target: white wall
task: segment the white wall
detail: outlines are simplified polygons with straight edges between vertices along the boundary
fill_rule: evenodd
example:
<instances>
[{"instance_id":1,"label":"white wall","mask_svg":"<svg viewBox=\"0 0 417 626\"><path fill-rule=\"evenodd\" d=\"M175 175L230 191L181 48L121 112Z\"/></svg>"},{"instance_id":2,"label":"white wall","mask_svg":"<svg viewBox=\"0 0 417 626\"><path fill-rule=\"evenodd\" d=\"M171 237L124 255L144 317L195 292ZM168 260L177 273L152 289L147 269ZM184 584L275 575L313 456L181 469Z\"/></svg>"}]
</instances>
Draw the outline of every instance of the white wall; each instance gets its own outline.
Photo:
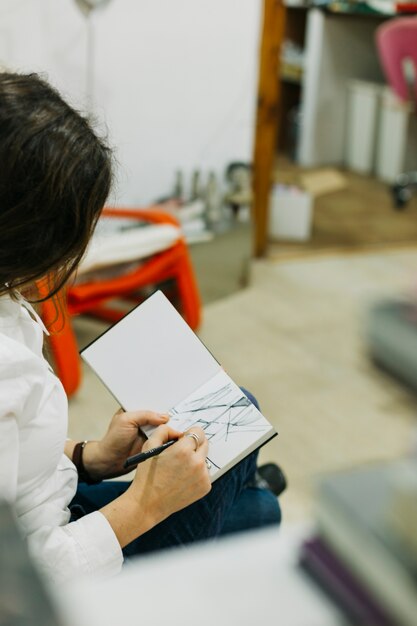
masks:
<instances>
[{"instance_id":1,"label":"white wall","mask_svg":"<svg viewBox=\"0 0 417 626\"><path fill-rule=\"evenodd\" d=\"M94 111L106 124L120 164L116 197L118 204L138 204L148 202L172 190L175 169L181 168L189 173L196 167L223 171L225 165L232 160L251 160L257 80L257 60L262 0L113 0L110 4L94 13L95 68ZM45 71L51 81L76 105L85 105L87 24L72 0L0 0L0 60L18 69Z\"/></svg>"}]
</instances>

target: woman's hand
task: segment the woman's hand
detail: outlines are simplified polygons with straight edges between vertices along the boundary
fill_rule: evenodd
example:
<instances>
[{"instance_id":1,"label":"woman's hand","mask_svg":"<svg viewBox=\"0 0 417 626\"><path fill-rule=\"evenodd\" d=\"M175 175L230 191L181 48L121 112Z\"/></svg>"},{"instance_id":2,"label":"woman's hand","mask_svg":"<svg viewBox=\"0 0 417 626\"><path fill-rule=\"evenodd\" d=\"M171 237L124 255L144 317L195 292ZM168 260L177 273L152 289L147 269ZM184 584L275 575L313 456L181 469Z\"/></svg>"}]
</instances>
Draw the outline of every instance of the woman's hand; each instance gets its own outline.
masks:
<instances>
[{"instance_id":1,"label":"woman's hand","mask_svg":"<svg viewBox=\"0 0 417 626\"><path fill-rule=\"evenodd\" d=\"M129 472L132 468L124 469L123 464L128 457L141 452L143 446L147 439L140 428L147 425L158 426L167 423L169 416L151 411L131 411L125 412L121 409L113 416L106 434L100 441L89 441L83 451L83 463L90 476L95 479L115 477Z\"/></svg>"},{"instance_id":2,"label":"woman's hand","mask_svg":"<svg viewBox=\"0 0 417 626\"><path fill-rule=\"evenodd\" d=\"M197 436L198 442L192 437L179 433L166 425L158 427L143 447L144 451L161 445L171 439L179 438L177 442L157 456L150 459L139 465L134 479L128 491L143 513L151 515L154 523L158 523L173 513L187 506L206 495L211 490L211 483L206 462L206 458L208 451L208 442L204 432L201 428L194 426L189 430Z\"/></svg>"},{"instance_id":3,"label":"woman's hand","mask_svg":"<svg viewBox=\"0 0 417 626\"><path fill-rule=\"evenodd\" d=\"M143 446L143 451L159 446L172 439L178 439L178 441L158 455L139 464L133 482L123 494L101 509L101 513L106 517L112 527L121 546L124 547L134 539L146 532L175 512L191 504L206 495L211 490L211 483L206 461L208 442L202 429L194 426L190 431L197 435L198 442L192 437L174 430L166 424L156 429Z\"/></svg>"}]
</instances>

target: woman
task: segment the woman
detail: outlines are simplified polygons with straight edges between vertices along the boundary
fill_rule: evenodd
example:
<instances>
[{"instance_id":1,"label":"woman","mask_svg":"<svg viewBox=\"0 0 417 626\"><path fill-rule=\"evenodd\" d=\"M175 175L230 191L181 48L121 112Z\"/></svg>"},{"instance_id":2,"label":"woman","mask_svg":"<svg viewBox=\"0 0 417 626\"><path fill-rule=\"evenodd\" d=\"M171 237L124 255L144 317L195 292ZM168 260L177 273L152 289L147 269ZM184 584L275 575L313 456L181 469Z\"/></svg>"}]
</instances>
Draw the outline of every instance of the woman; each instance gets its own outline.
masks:
<instances>
[{"instance_id":1,"label":"woman","mask_svg":"<svg viewBox=\"0 0 417 626\"><path fill-rule=\"evenodd\" d=\"M63 581L80 573L113 574L120 570L124 557L279 521L280 513L276 498L267 490L247 486L254 478L256 459L253 455L211 486L205 459L208 445L203 430L196 427L184 435L169 427L166 416L147 410L115 413L104 439L85 444L66 440L67 402L63 389L42 354L44 328L36 313L22 295L37 300L35 285L48 276L48 297L53 297L75 270L84 253L110 189L111 181L111 153L103 141L97 137L85 119L62 100L59 94L38 76L0 73L0 496L13 502L20 525L31 551L44 571L55 580ZM173 437L179 441L157 457L142 464L131 483L99 481L124 473L122 466L127 456L162 444ZM158 427L147 442L139 433L146 423Z\"/></svg>"}]
</instances>

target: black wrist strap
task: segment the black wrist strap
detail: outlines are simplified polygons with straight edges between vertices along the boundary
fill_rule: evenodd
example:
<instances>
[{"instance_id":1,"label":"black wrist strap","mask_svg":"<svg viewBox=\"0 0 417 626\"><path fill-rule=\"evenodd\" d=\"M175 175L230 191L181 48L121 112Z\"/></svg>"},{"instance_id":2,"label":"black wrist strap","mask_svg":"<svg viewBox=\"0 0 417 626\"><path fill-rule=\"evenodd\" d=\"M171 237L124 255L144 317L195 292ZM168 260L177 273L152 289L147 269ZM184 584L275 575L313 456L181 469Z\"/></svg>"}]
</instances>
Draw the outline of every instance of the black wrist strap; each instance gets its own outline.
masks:
<instances>
[{"instance_id":1,"label":"black wrist strap","mask_svg":"<svg viewBox=\"0 0 417 626\"><path fill-rule=\"evenodd\" d=\"M79 482L83 482L90 485L101 483L101 479L97 480L91 478L84 466L83 459L83 452L86 445L89 441L83 441L77 443L74 448L72 457L72 461L77 469Z\"/></svg>"}]
</instances>

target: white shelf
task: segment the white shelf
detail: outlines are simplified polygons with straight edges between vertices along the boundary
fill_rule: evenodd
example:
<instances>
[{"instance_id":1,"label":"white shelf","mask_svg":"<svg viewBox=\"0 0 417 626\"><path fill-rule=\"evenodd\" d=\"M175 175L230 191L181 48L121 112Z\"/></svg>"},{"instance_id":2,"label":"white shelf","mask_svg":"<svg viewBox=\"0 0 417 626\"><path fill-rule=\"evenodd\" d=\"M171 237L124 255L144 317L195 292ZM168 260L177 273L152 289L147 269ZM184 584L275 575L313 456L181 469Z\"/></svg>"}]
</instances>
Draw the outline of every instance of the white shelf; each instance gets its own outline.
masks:
<instances>
[{"instance_id":1,"label":"white shelf","mask_svg":"<svg viewBox=\"0 0 417 626\"><path fill-rule=\"evenodd\" d=\"M307 16L305 51L305 69L302 84L301 111L302 127L297 148L297 159L300 164L307 167L314 167L331 164L342 165L345 157L344 152L347 105L347 84L350 79L358 79L384 82L378 59L375 43L375 30L384 18L377 16L345 15L329 14L320 9L309 9Z\"/></svg>"}]
</instances>

